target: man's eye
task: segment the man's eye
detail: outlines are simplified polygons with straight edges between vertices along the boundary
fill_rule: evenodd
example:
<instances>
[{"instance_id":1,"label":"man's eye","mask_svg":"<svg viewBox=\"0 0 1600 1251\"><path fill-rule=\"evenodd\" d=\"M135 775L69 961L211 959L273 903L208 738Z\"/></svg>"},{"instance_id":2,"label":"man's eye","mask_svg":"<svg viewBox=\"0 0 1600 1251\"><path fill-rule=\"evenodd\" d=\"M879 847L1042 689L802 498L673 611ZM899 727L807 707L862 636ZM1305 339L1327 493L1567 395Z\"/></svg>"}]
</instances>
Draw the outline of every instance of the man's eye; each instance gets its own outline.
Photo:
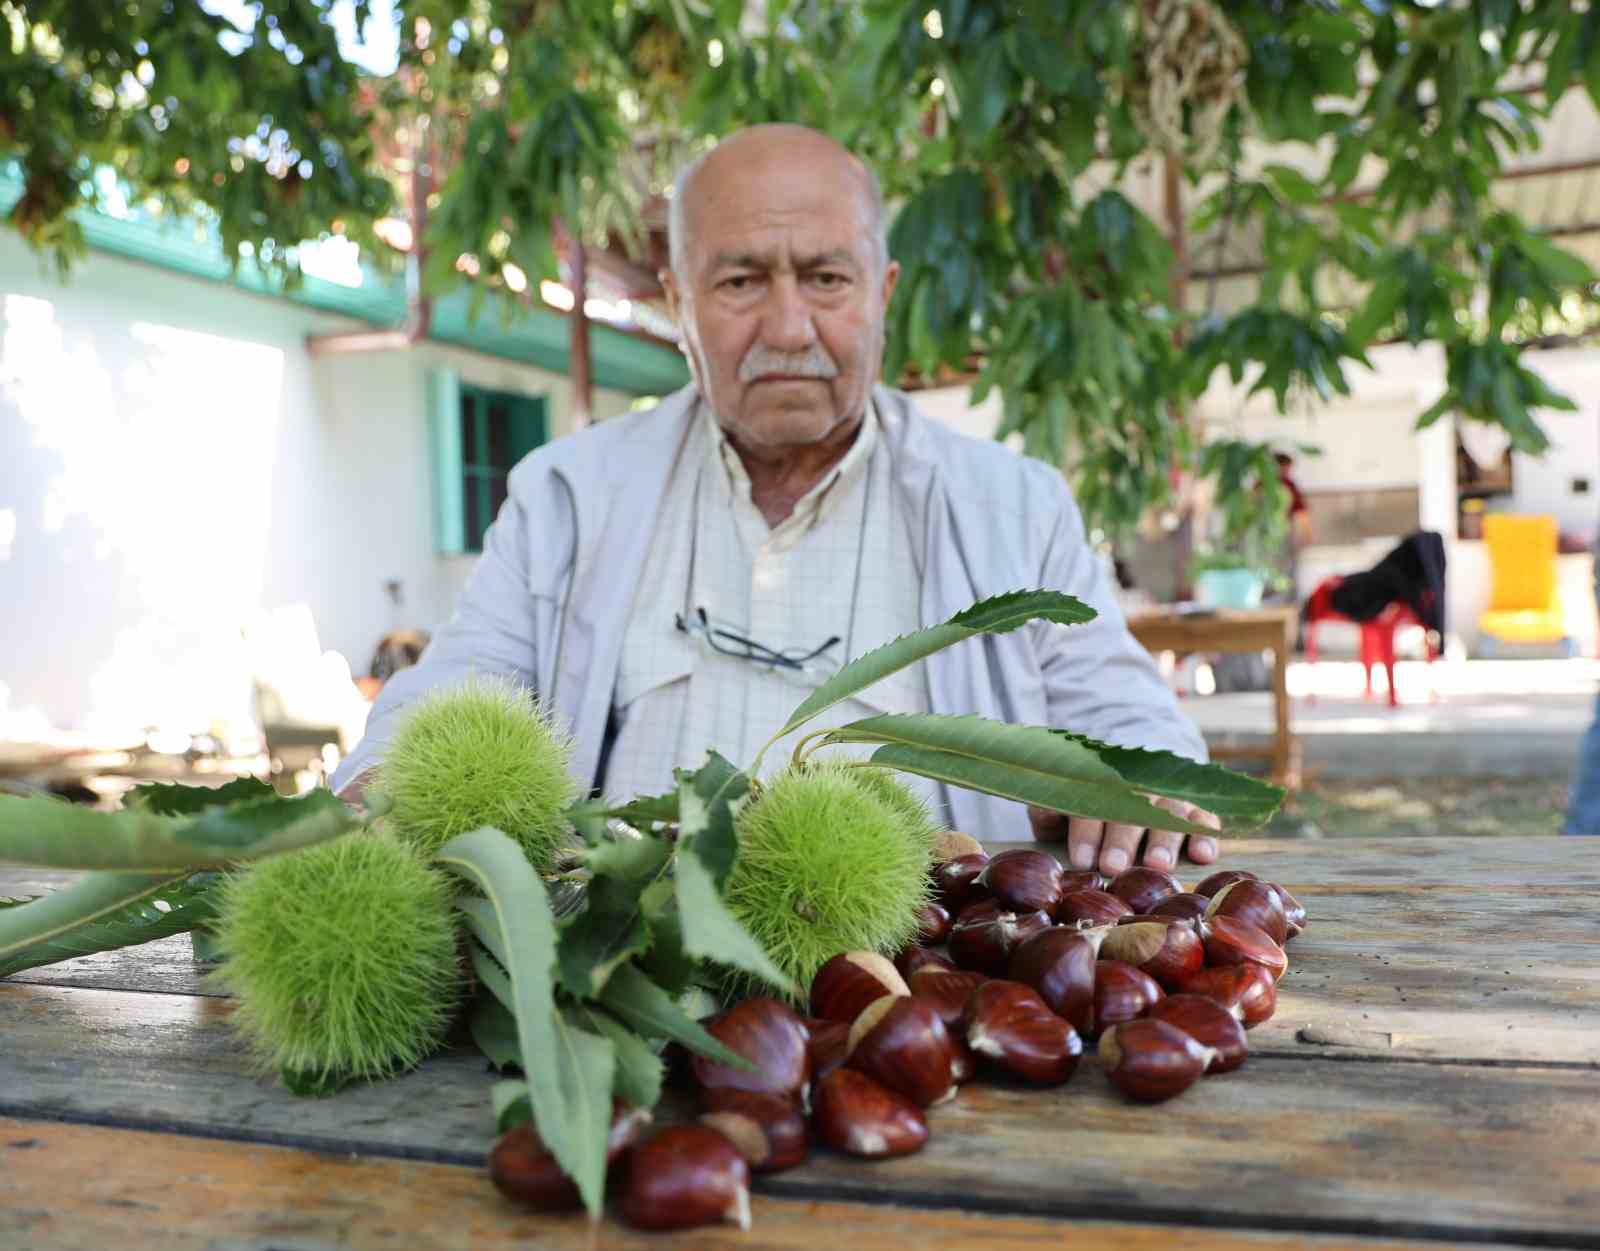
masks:
<instances>
[{"instance_id":1,"label":"man's eye","mask_svg":"<svg viewBox=\"0 0 1600 1251\"><path fill-rule=\"evenodd\" d=\"M734 275L723 279L719 285L728 290L741 291L749 288L753 283L753 278L748 275Z\"/></svg>"},{"instance_id":2,"label":"man's eye","mask_svg":"<svg viewBox=\"0 0 1600 1251\"><path fill-rule=\"evenodd\" d=\"M825 289L836 289L846 284L847 280L845 275L834 272L823 271L812 275L812 281L817 285Z\"/></svg>"}]
</instances>

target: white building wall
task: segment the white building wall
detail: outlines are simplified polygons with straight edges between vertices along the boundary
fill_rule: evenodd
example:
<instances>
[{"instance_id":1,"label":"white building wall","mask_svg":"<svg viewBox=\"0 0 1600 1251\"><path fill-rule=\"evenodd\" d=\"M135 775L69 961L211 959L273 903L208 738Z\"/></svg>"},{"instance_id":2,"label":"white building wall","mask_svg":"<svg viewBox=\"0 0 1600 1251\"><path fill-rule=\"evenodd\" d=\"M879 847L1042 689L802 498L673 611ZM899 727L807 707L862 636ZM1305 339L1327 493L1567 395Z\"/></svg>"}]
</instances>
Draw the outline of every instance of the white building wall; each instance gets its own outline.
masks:
<instances>
[{"instance_id":1,"label":"white building wall","mask_svg":"<svg viewBox=\"0 0 1600 1251\"><path fill-rule=\"evenodd\" d=\"M361 673L378 638L397 626L433 627L447 617L472 561L434 553L425 371L432 365L456 369L467 383L549 396L553 435L567 430L571 394L566 379L528 366L440 346L311 360L304 335L347 328L345 319L103 254L89 256L61 285L10 232L0 232L0 721L32 708L55 726L120 732L155 725L194 732L217 722L249 720L251 692L239 632L262 611L307 604L325 648L337 649ZM605 417L627 408L628 396L599 390L595 412ZM399 603L385 587L398 581Z\"/></svg>"}]
</instances>

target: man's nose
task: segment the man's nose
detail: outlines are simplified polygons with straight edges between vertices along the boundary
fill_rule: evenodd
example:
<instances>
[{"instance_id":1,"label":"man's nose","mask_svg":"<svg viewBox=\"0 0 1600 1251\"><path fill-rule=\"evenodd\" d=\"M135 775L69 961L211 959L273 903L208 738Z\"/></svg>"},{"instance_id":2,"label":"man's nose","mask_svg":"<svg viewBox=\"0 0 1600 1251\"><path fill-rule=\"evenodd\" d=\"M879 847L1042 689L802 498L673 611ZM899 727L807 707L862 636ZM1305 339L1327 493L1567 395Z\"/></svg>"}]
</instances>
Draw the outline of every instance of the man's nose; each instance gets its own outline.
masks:
<instances>
[{"instance_id":1,"label":"man's nose","mask_svg":"<svg viewBox=\"0 0 1600 1251\"><path fill-rule=\"evenodd\" d=\"M763 339L768 347L782 351L798 351L809 347L818 340L811 307L804 297L799 284L792 276L782 275L772 284L769 302L764 318Z\"/></svg>"}]
</instances>

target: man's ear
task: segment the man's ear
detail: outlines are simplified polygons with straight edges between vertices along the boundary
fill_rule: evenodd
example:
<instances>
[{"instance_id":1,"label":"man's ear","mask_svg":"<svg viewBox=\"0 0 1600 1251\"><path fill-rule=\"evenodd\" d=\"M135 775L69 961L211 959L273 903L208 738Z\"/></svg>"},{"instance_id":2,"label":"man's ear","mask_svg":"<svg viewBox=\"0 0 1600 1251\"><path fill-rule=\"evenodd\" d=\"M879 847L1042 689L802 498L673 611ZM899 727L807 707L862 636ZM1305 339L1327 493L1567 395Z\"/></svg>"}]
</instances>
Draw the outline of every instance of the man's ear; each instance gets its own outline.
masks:
<instances>
[{"instance_id":1,"label":"man's ear","mask_svg":"<svg viewBox=\"0 0 1600 1251\"><path fill-rule=\"evenodd\" d=\"M883 310L886 316L900 273L900 267L898 261L890 260L885 267L882 292Z\"/></svg>"},{"instance_id":2,"label":"man's ear","mask_svg":"<svg viewBox=\"0 0 1600 1251\"><path fill-rule=\"evenodd\" d=\"M678 322L681 330L681 293L678 286L675 272L669 267L658 271L658 279L663 289L669 311L674 320Z\"/></svg>"}]
</instances>

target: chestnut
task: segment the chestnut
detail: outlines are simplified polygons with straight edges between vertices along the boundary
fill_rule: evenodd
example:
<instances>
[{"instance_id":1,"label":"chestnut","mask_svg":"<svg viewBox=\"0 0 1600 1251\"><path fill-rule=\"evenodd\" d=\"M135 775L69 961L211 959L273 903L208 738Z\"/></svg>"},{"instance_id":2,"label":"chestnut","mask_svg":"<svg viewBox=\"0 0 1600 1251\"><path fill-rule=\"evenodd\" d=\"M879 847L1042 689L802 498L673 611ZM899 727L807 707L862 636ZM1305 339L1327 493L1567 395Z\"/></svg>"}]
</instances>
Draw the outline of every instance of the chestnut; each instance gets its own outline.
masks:
<instances>
[{"instance_id":1,"label":"chestnut","mask_svg":"<svg viewBox=\"0 0 1600 1251\"><path fill-rule=\"evenodd\" d=\"M986 896L987 890L975 882L990 859L984 852L960 855L936 865L932 871L935 898L954 913L958 913L969 901Z\"/></svg>"},{"instance_id":2,"label":"chestnut","mask_svg":"<svg viewBox=\"0 0 1600 1251\"><path fill-rule=\"evenodd\" d=\"M509 1198L543 1211L564 1210L579 1207L581 1198L577 1187L545 1146L532 1121L526 1121L503 1133L493 1147L489 1159L490 1178L495 1187ZM613 1099L613 1120L607 1136L606 1158L608 1166L642 1137L653 1116L648 1109L626 1105Z\"/></svg>"},{"instance_id":3,"label":"chestnut","mask_svg":"<svg viewBox=\"0 0 1600 1251\"><path fill-rule=\"evenodd\" d=\"M808 1048L810 1052L813 1082L840 1066L845 1060L850 1023L843 1021L818 1021L808 1023L810 1037Z\"/></svg>"},{"instance_id":4,"label":"chestnut","mask_svg":"<svg viewBox=\"0 0 1600 1251\"><path fill-rule=\"evenodd\" d=\"M1200 881L1195 888L1195 892L1209 898L1223 887L1239 880L1254 879L1258 876L1249 870L1231 869L1216 871Z\"/></svg>"},{"instance_id":5,"label":"chestnut","mask_svg":"<svg viewBox=\"0 0 1600 1251\"><path fill-rule=\"evenodd\" d=\"M1011 849L993 856L977 879L1006 910L1022 913L1037 911L1052 913L1061 894L1062 867L1059 861L1047 852L1031 849Z\"/></svg>"},{"instance_id":6,"label":"chestnut","mask_svg":"<svg viewBox=\"0 0 1600 1251\"><path fill-rule=\"evenodd\" d=\"M1209 898L1196 892L1182 892L1165 898L1150 909L1148 916L1166 916L1182 920L1197 920L1203 917L1210 902Z\"/></svg>"},{"instance_id":7,"label":"chestnut","mask_svg":"<svg viewBox=\"0 0 1600 1251\"><path fill-rule=\"evenodd\" d=\"M1162 918L1144 920L1131 924L1114 926L1108 932L1101 948L1102 957L1124 961L1151 975L1167 992L1176 989L1184 977L1202 967L1206 959L1201 940L1187 923Z\"/></svg>"},{"instance_id":8,"label":"chestnut","mask_svg":"<svg viewBox=\"0 0 1600 1251\"><path fill-rule=\"evenodd\" d=\"M925 1116L914 1103L858 1070L843 1066L819 1081L814 1095L813 1127L819 1139L835 1150L862 1157L877 1158L908 1154L920 1149L929 1137Z\"/></svg>"},{"instance_id":9,"label":"chestnut","mask_svg":"<svg viewBox=\"0 0 1600 1251\"><path fill-rule=\"evenodd\" d=\"M1051 927L1049 915L1041 911L1019 914L1003 910L997 900L987 900L970 906L959 915L952 929L948 943L949 954L959 967L995 975L1003 973L1011 952L1022 941Z\"/></svg>"},{"instance_id":10,"label":"chestnut","mask_svg":"<svg viewBox=\"0 0 1600 1251\"><path fill-rule=\"evenodd\" d=\"M1258 927L1232 917L1215 916L1206 922L1205 959L1208 965L1252 963L1267 969L1277 981L1287 969L1287 958L1282 948Z\"/></svg>"},{"instance_id":11,"label":"chestnut","mask_svg":"<svg viewBox=\"0 0 1600 1251\"><path fill-rule=\"evenodd\" d=\"M809 1132L803 1111L795 1101L778 1095L722 1088L706 1092L702 1102L707 1110L699 1119L701 1123L723 1133L742 1155L754 1173L771 1173L794 1167L805 1160L809 1146Z\"/></svg>"},{"instance_id":12,"label":"chestnut","mask_svg":"<svg viewBox=\"0 0 1600 1251\"><path fill-rule=\"evenodd\" d=\"M725 1135L705 1125L672 1125L632 1150L621 1205L625 1220L639 1229L670 1230L723 1222L749 1229L749 1168L745 1159Z\"/></svg>"},{"instance_id":13,"label":"chestnut","mask_svg":"<svg viewBox=\"0 0 1600 1251\"><path fill-rule=\"evenodd\" d=\"M1182 892L1183 888L1176 877L1165 871L1145 866L1134 866L1116 876L1107 889L1113 895L1127 903L1134 912L1145 913L1165 898Z\"/></svg>"},{"instance_id":14,"label":"chestnut","mask_svg":"<svg viewBox=\"0 0 1600 1251\"><path fill-rule=\"evenodd\" d=\"M829 1020L853 1021L863 1008L884 995L908 995L910 989L892 961L874 952L859 951L836 954L821 966L813 978L810 990L810 1008L813 1016Z\"/></svg>"},{"instance_id":15,"label":"chestnut","mask_svg":"<svg viewBox=\"0 0 1600 1251\"><path fill-rule=\"evenodd\" d=\"M1181 993L1203 995L1212 999L1238 1019L1247 1030L1271 1018L1276 1006L1276 982L1269 970L1257 964L1250 963L1203 968L1184 980L1181 986Z\"/></svg>"},{"instance_id":16,"label":"chestnut","mask_svg":"<svg viewBox=\"0 0 1600 1251\"><path fill-rule=\"evenodd\" d=\"M926 946L935 946L943 942L947 937L953 921L952 913L943 905L937 902L929 902L917 911L918 924L917 943Z\"/></svg>"},{"instance_id":17,"label":"chestnut","mask_svg":"<svg viewBox=\"0 0 1600 1251\"><path fill-rule=\"evenodd\" d=\"M1148 1010L1145 1019L1160 1020L1178 1028L1215 1052L1206 1072L1217 1073L1230 1071L1244 1064L1248 1054L1248 1045L1243 1027L1232 1013L1210 997L1191 993L1177 993L1160 1000Z\"/></svg>"},{"instance_id":18,"label":"chestnut","mask_svg":"<svg viewBox=\"0 0 1600 1251\"><path fill-rule=\"evenodd\" d=\"M1205 1072L1212 1058L1211 1050L1174 1026L1160 1020L1144 1019L1121 1024L1107 1030L1100 1040L1098 1055L1111 1083L1129 1097L1145 1102L1159 1102L1183 1092Z\"/></svg>"},{"instance_id":19,"label":"chestnut","mask_svg":"<svg viewBox=\"0 0 1600 1251\"><path fill-rule=\"evenodd\" d=\"M1063 869L1061 889L1063 894L1081 890L1105 890L1111 880L1097 870L1089 869L1080 870L1074 869Z\"/></svg>"},{"instance_id":20,"label":"chestnut","mask_svg":"<svg viewBox=\"0 0 1600 1251\"><path fill-rule=\"evenodd\" d=\"M1009 977L1034 989L1049 1008L1081 1032L1088 1033L1092 1024L1096 961L1108 928L1079 931L1057 927L1032 936L1013 951L1008 968Z\"/></svg>"},{"instance_id":21,"label":"chestnut","mask_svg":"<svg viewBox=\"0 0 1600 1251\"><path fill-rule=\"evenodd\" d=\"M1207 922L1219 916L1227 916L1256 926L1280 946L1286 941L1287 929L1286 913L1281 896L1273 885L1256 879L1243 879L1223 886L1212 897L1205 914Z\"/></svg>"},{"instance_id":22,"label":"chestnut","mask_svg":"<svg viewBox=\"0 0 1600 1251\"><path fill-rule=\"evenodd\" d=\"M1085 889L1063 894L1058 902L1054 915L1058 922L1083 928L1111 924L1121 916L1133 914L1133 909L1124 901L1106 891L1093 889Z\"/></svg>"},{"instance_id":23,"label":"chestnut","mask_svg":"<svg viewBox=\"0 0 1600 1251\"><path fill-rule=\"evenodd\" d=\"M954 1054L953 1042L937 1010L926 1000L904 996L885 996L862 1011L851 1027L846 1046L846 1065L860 1070L923 1108L950 1099L957 1093L952 1073Z\"/></svg>"},{"instance_id":24,"label":"chestnut","mask_svg":"<svg viewBox=\"0 0 1600 1251\"><path fill-rule=\"evenodd\" d=\"M1281 885L1274 883L1273 885L1280 895L1285 909L1286 931L1285 941L1291 940L1303 931L1307 924L1306 908L1288 890Z\"/></svg>"},{"instance_id":25,"label":"chestnut","mask_svg":"<svg viewBox=\"0 0 1600 1251\"><path fill-rule=\"evenodd\" d=\"M953 830L945 830L936 838L933 850L933 859L936 864L949 861L965 855L982 855L986 854L980 841L968 834Z\"/></svg>"},{"instance_id":26,"label":"chestnut","mask_svg":"<svg viewBox=\"0 0 1600 1251\"><path fill-rule=\"evenodd\" d=\"M1059 1085L1070 1078L1082 1053L1082 1042L1070 1023L1051 1011L1035 990L1018 982L997 980L985 982L973 992L966 1018L966 1041L974 1053L993 1059L1012 1074L1036 1085Z\"/></svg>"},{"instance_id":27,"label":"chestnut","mask_svg":"<svg viewBox=\"0 0 1600 1251\"><path fill-rule=\"evenodd\" d=\"M693 1055L690 1066L697 1082L702 1088L721 1087L769 1092L804 1100L810 1077L809 1031L801 1018L787 1004L769 997L756 997L742 1001L705 1024L708 1031L727 1047L752 1063L753 1069L734 1068L700 1055Z\"/></svg>"},{"instance_id":28,"label":"chestnut","mask_svg":"<svg viewBox=\"0 0 1600 1251\"><path fill-rule=\"evenodd\" d=\"M1112 959L1100 959L1096 963L1094 995L1088 1033L1098 1034L1113 1026L1137 1019L1164 994L1159 984L1145 972L1128 963Z\"/></svg>"},{"instance_id":29,"label":"chestnut","mask_svg":"<svg viewBox=\"0 0 1600 1251\"><path fill-rule=\"evenodd\" d=\"M908 983L917 971L926 968L954 970L956 966L942 954L924 946L914 944L902 950L896 957L894 963L897 970Z\"/></svg>"},{"instance_id":30,"label":"chestnut","mask_svg":"<svg viewBox=\"0 0 1600 1251\"><path fill-rule=\"evenodd\" d=\"M913 997L929 1003L939 1015L948 1029L954 1028L963 1020L972 991L988 979L981 973L962 970L942 970L926 968L913 975L910 982Z\"/></svg>"}]
</instances>

